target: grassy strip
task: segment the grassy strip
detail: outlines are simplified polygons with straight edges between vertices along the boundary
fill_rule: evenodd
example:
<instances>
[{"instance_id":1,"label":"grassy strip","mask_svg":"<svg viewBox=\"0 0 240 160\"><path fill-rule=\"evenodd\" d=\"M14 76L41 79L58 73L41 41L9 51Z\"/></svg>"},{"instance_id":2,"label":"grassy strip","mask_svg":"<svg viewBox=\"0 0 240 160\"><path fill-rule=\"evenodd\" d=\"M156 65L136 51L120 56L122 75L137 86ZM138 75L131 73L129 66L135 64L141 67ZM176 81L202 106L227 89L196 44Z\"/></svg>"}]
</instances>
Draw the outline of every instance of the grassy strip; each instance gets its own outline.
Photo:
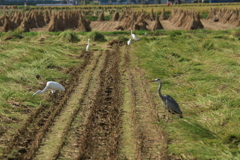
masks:
<instances>
[{"instance_id":1,"label":"grassy strip","mask_svg":"<svg viewBox=\"0 0 240 160\"><path fill-rule=\"evenodd\" d=\"M1 134L3 134L5 138L15 134L15 130L20 128L25 120L31 112L34 112L40 104L47 106L51 103L46 101L48 95L47 93L33 97L31 96L36 90L41 89L45 86L46 81L50 80L57 81L64 79L67 81L65 82L71 81L72 77L70 73L66 75L67 68L79 65L82 62L79 56L81 48L76 43L72 43L64 39L59 35L54 35L51 33L38 32L37 34L32 32L26 33L22 33L18 31L1 34L1 38L0 49L1 50L0 61L1 66L0 87L1 92L0 95L0 115L2 122L0 126ZM46 37L43 42L38 41L39 37ZM6 37L12 38L6 42ZM2 152L2 147L0 153Z\"/></svg>"},{"instance_id":2,"label":"grassy strip","mask_svg":"<svg viewBox=\"0 0 240 160\"><path fill-rule=\"evenodd\" d=\"M80 77L84 76L86 78L82 81L81 78L82 84L79 82L77 83L82 85L75 86L74 92L69 99L68 102L63 110L56 119L54 123L53 127L51 127L51 132L48 133L46 137L47 137L45 142L43 142L44 146L39 150L39 156L37 156L37 160L39 157L40 159L44 158L49 159L56 159L59 155L62 148L64 144L64 141L67 137L70 129L75 118L81 107L79 104L83 99L89 87L91 76L92 71L95 69L99 56L96 57L96 58L89 66L86 70L87 73L83 72L81 73Z\"/></svg>"},{"instance_id":3,"label":"grassy strip","mask_svg":"<svg viewBox=\"0 0 240 160\"><path fill-rule=\"evenodd\" d=\"M175 119L170 123L167 124L167 130L169 134L169 154L173 154L184 159L210 159L214 158L219 159L235 159L239 158L239 150L238 143L240 142L239 121L239 105L240 103L238 83L239 85L239 35L239 30L220 31L216 31L196 30L198 31L162 31L150 32L148 36L133 44L134 50L131 51L138 56L138 60L142 67L148 71L147 78L162 78L163 82L162 94L169 94L175 98L179 103L184 113L185 118L183 120ZM31 99L32 93L39 89L39 84L47 80L72 79L69 75L64 74L65 68L78 64L82 60L77 58L80 50L84 48L81 43L72 43L64 39L60 39L60 33L30 33L21 34L8 41L3 40L9 33L2 33L0 47L1 52L0 59L1 68L0 73L1 90L0 97L0 107L1 119L13 121L19 121L26 118L28 113L25 112L25 108L34 109L41 103L46 103L42 98L47 97L47 94L40 95ZM9 121L3 121L0 127L8 127L7 132L11 134L12 130L8 128L19 128L18 124L9 123ZM39 42L38 37L46 36L45 42ZM153 85L152 92L156 93L157 85ZM80 40L84 38L84 34L79 33Z\"/></svg>"},{"instance_id":4,"label":"grassy strip","mask_svg":"<svg viewBox=\"0 0 240 160\"><path fill-rule=\"evenodd\" d=\"M164 31L167 35L142 38L139 42L135 43L133 53L138 56L138 61L144 69L148 71L147 77L150 79L157 78L161 78L163 81L162 94L169 94L179 102L185 116L183 120L176 119L172 122L167 124L167 130L170 136L169 153L176 155L182 158L191 159L197 158L204 159L214 158L218 159L227 158L234 158L240 156L240 151L238 145L240 141L239 120L239 108L240 100L238 87L240 70L239 63L239 43L238 30L220 31L215 31L198 30L194 31ZM157 85L154 85L152 89L156 94Z\"/></svg>"}]
</instances>

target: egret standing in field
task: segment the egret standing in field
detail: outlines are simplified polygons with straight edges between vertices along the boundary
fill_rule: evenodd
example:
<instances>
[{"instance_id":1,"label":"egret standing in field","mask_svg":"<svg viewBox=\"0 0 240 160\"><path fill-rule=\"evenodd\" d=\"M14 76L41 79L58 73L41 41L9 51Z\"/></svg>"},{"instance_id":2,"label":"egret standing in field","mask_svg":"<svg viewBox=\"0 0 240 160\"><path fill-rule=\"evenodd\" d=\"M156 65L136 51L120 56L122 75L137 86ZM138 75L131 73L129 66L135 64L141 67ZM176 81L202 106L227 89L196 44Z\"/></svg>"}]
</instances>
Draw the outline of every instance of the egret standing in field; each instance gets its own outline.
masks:
<instances>
[{"instance_id":1,"label":"egret standing in field","mask_svg":"<svg viewBox=\"0 0 240 160\"><path fill-rule=\"evenodd\" d=\"M159 96L162 101L162 102L165 107L170 113L175 114L175 113L180 115L180 118L183 118L182 112L178 104L171 96L167 95L162 95L161 92L162 83L160 79L156 79L148 82L157 82L159 83L158 92Z\"/></svg>"},{"instance_id":2,"label":"egret standing in field","mask_svg":"<svg viewBox=\"0 0 240 160\"><path fill-rule=\"evenodd\" d=\"M131 40L130 38L127 42L128 46L129 45L131 44Z\"/></svg>"},{"instance_id":3,"label":"egret standing in field","mask_svg":"<svg viewBox=\"0 0 240 160\"><path fill-rule=\"evenodd\" d=\"M132 33L132 28L130 28L131 32L131 35L134 40L136 41L140 40L136 37L136 35Z\"/></svg>"},{"instance_id":4,"label":"egret standing in field","mask_svg":"<svg viewBox=\"0 0 240 160\"><path fill-rule=\"evenodd\" d=\"M39 90L33 94L33 96L39 94L46 92L49 88L50 89L52 94L53 94L53 97L55 97L55 91L65 91L65 88L60 84L56 82L52 81L48 81L46 84L45 88L43 90Z\"/></svg>"},{"instance_id":5,"label":"egret standing in field","mask_svg":"<svg viewBox=\"0 0 240 160\"><path fill-rule=\"evenodd\" d=\"M86 51L89 51L90 47L90 39L88 39L88 45L86 47Z\"/></svg>"}]
</instances>

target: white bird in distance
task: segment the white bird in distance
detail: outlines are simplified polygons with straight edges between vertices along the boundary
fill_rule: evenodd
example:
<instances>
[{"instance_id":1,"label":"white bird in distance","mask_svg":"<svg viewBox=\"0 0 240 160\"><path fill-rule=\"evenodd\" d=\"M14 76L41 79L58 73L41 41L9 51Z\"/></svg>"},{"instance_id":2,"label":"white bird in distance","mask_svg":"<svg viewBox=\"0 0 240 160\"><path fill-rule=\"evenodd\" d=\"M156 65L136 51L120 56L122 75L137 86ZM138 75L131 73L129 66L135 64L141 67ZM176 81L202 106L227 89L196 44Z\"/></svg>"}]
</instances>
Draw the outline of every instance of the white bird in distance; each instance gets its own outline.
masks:
<instances>
[{"instance_id":1,"label":"white bird in distance","mask_svg":"<svg viewBox=\"0 0 240 160\"><path fill-rule=\"evenodd\" d=\"M88 45L86 47L86 51L89 51L90 47L90 39L88 39Z\"/></svg>"},{"instance_id":2,"label":"white bird in distance","mask_svg":"<svg viewBox=\"0 0 240 160\"><path fill-rule=\"evenodd\" d=\"M130 38L127 42L128 46L129 45L131 44L131 40Z\"/></svg>"},{"instance_id":3,"label":"white bird in distance","mask_svg":"<svg viewBox=\"0 0 240 160\"><path fill-rule=\"evenodd\" d=\"M130 28L131 32L131 35L134 40L136 41L140 40L136 37L136 35L132 33L132 28Z\"/></svg>"}]
</instances>

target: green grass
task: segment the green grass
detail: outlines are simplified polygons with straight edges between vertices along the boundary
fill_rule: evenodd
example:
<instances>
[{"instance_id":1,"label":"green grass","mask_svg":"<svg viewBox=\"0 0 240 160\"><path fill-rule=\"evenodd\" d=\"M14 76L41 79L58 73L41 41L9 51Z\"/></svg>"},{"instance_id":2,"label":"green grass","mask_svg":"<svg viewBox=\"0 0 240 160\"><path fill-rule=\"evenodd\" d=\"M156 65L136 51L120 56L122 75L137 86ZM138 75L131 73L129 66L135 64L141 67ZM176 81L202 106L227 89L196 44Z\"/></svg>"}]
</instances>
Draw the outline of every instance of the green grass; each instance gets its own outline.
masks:
<instances>
[{"instance_id":1,"label":"green grass","mask_svg":"<svg viewBox=\"0 0 240 160\"><path fill-rule=\"evenodd\" d=\"M133 44L133 53L137 55L139 65L147 71L147 77L150 79L161 78L163 82L162 93L171 95L179 104L185 116L182 120L175 116L172 121L167 123L166 128L169 135L169 154L182 159L239 159L240 155L239 142L240 142L239 119L239 106L240 102L239 89L239 76L240 72L239 53L240 49L239 42L236 31L232 30L226 31L215 31L198 30L194 31L163 31L158 36L145 38ZM157 89L157 85L151 85L154 95ZM159 103L161 106L160 100L156 99Z\"/></svg>"},{"instance_id":2,"label":"green grass","mask_svg":"<svg viewBox=\"0 0 240 160\"><path fill-rule=\"evenodd\" d=\"M2 34L1 36L0 49L1 50L0 61L1 66L0 75L0 115L4 118L17 117L19 121L24 120L28 114L24 112L27 106L28 109L33 109L37 107L42 103L49 103L44 101L43 102L43 97L48 95L39 95L32 98L32 94L37 90L42 89L38 87L44 85L48 80L58 81L62 79L70 80L71 76L65 73L66 69L80 64L81 60L77 58L83 48L84 47L79 47L77 43L71 43L68 35L74 35L70 38L74 40L78 36L69 31L63 32L60 34L54 34L45 32L41 32L37 34L32 32L27 33L23 33L16 31ZM3 126L8 125L8 132L11 132L11 127L13 130L16 126L3 122ZM43 43L38 41L39 36L47 36ZM22 107L11 105L14 103L21 103ZM5 36L12 36L13 39L5 40ZM56 39L62 39L65 38L65 41L56 41ZM41 78L37 78L38 75Z\"/></svg>"},{"instance_id":3,"label":"green grass","mask_svg":"<svg viewBox=\"0 0 240 160\"><path fill-rule=\"evenodd\" d=\"M240 144L239 116L240 112L239 107L240 102L239 89L239 83L240 67L239 58L240 54L239 37L239 30L217 31L198 30L192 31L169 31L159 30L152 32L148 32L148 36L144 36L145 31L133 31L141 39L131 45L130 54L135 54L138 58L134 61L146 70L148 80L149 79L161 78L163 82L162 93L171 95L179 104L184 114L184 118L180 119L174 116L171 121L167 122L162 121L159 125L166 126L166 130L169 138L169 154L175 158L188 159L240 159L240 155L239 142ZM77 58L85 46L87 37L92 39L91 43L97 43L94 49L98 48L108 40L115 38L126 40L130 37L130 32L81 32L75 33L70 30L63 32L45 32L33 33L35 32L22 33L18 31L0 34L0 62L1 66L0 73L0 113L3 119L15 119L16 117L19 122L27 117L27 113L24 112L24 107L12 106L14 102L20 103L30 109L36 108L42 103L46 103L43 98L48 95L43 94L32 98L32 94L42 85L47 81L52 80L57 81L61 79L71 80L71 76L65 73L67 68L78 65L82 61ZM7 126L10 134L20 125L14 125L4 121L2 125ZM156 94L157 84L151 84L150 86L153 93ZM163 107L157 95L156 99L163 111ZM37 40L41 37L46 37L42 43ZM9 35L13 38L9 40L3 40Z\"/></svg>"}]
</instances>

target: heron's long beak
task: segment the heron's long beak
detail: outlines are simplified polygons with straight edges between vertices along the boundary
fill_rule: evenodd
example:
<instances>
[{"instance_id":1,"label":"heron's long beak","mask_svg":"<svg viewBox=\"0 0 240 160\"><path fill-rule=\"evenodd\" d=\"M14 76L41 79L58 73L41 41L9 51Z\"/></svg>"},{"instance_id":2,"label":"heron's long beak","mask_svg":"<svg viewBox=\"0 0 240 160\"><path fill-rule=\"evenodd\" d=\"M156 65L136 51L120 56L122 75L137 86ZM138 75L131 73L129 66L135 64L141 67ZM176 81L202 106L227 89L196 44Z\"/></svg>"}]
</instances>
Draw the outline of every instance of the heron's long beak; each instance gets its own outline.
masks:
<instances>
[{"instance_id":1,"label":"heron's long beak","mask_svg":"<svg viewBox=\"0 0 240 160\"><path fill-rule=\"evenodd\" d=\"M149 81L147 82L156 82L153 80Z\"/></svg>"}]
</instances>

